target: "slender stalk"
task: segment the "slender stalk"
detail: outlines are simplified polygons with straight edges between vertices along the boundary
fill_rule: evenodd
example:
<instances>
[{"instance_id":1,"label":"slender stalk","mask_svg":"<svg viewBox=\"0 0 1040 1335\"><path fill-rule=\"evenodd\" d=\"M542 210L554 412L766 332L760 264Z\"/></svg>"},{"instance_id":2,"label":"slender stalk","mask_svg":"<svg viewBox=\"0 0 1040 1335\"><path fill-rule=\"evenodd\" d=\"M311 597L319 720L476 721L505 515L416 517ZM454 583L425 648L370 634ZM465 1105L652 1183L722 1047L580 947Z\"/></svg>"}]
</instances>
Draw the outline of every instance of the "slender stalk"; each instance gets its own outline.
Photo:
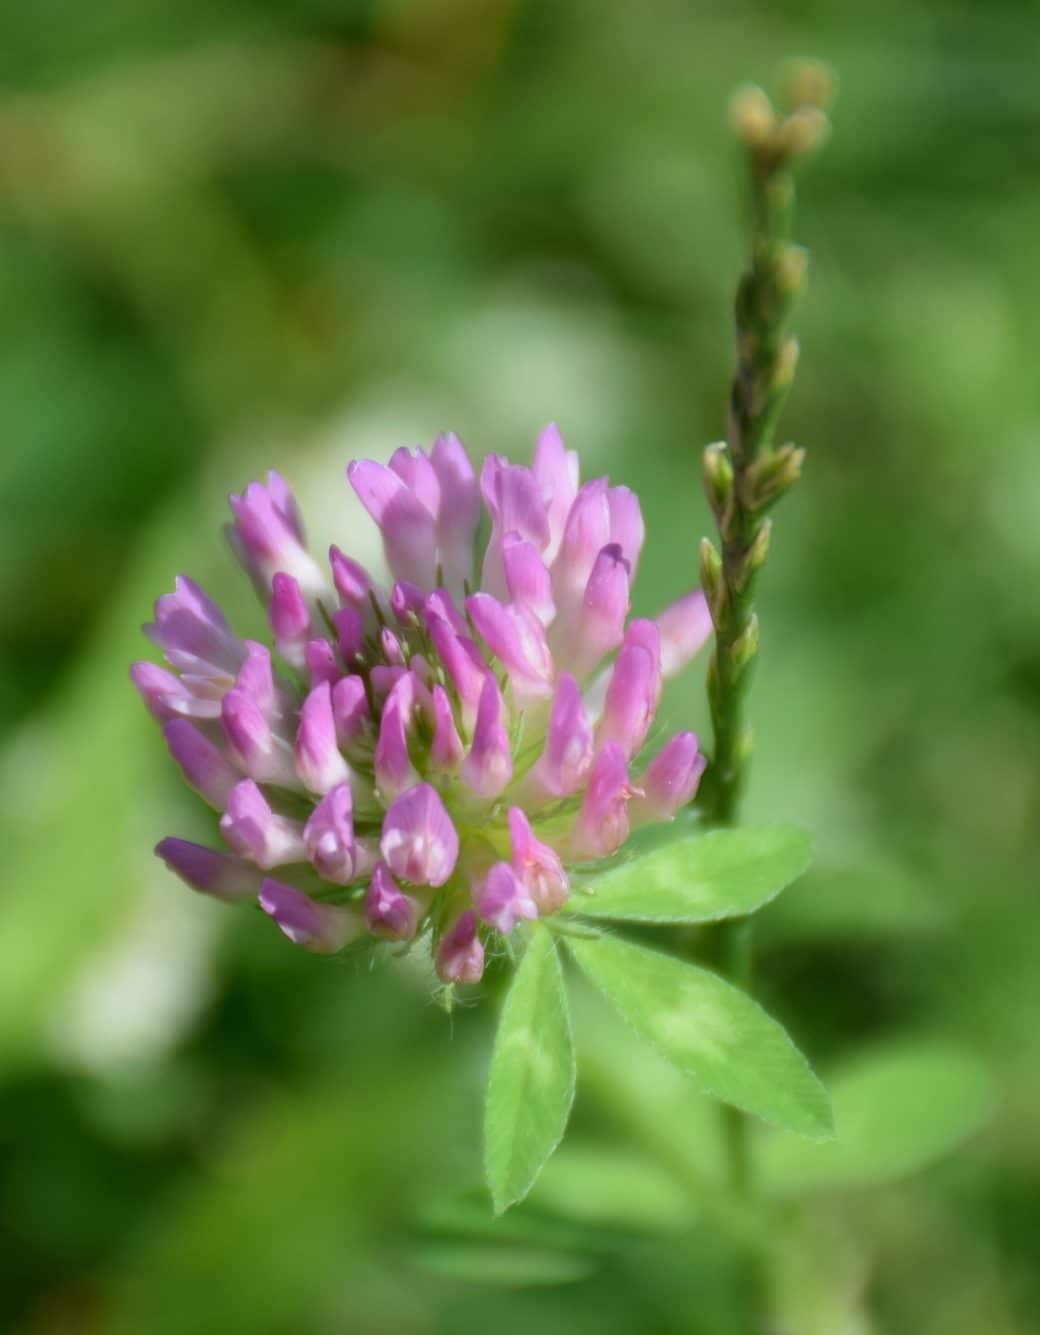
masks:
<instances>
[{"instance_id":1,"label":"slender stalk","mask_svg":"<svg viewBox=\"0 0 1040 1335\"><path fill-rule=\"evenodd\" d=\"M718 548L707 537L701 544L701 577L715 628L715 644L707 679L714 738L713 762L706 778L703 802L708 819L715 825L735 825L754 743L747 702L760 640L754 590L768 554L771 529L770 508L799 478L805 452L791 444L774 445L777 422L795 373L799 346L788 330L790 314L806 282L807 254L791 241L795 199L794 164L822 141L828 125L822 106L829 92L829 79L816 67L805 67L794 75L789 92L792 111L780 118L761 89L749 88L738 94L734 104L734 126L748 153L752 211L750 264L739 285L735 307L737 363L731 390L726 441L708 445L703 454L704 483L718 530ZM753 954L752 921L744 918L717 926L711 951L721 971L740 988L751 990ZM732 1190L741 1201L752 1201L754 1186L746 1116L729 1107L723 1109ZM750 1277L759 1308L764 1306L764 1275L758 1271Z\"/></svg>"}]
</instances>

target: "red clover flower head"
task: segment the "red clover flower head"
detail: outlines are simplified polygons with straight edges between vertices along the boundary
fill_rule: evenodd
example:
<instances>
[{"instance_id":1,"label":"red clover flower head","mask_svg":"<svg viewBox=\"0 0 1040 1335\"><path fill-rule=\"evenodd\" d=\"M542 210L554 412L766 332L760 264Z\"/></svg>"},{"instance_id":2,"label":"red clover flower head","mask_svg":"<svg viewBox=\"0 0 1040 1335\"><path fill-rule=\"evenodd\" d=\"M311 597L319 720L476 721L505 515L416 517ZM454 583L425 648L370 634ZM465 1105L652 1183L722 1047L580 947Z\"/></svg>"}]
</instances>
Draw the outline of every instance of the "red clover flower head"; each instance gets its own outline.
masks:
<instances>
[{"instance_id":1,"label":"red clover flower head","mask_svg":"<svg viewBox=\"0 0 1040 1335\"><path fill-rule=\"evenodd\" d=\"M642 757L666 679L682 670L711 634L710 615L698 589L652 620L628 620L631 589L645 533L638 500L630 490L601 478L579 486L578 460L552 425L540 435L530 469L490 455L478 476L455 435L440 436L430 453L398 449L387 466L366 459L349 464L348 479L381 532L393 587L385 590L352 558L333 545L328 576L307 548L297 501L277 472L231 497L230 542L267 607L273 648L237 637L221 611L193 581L181 575L145 630L170 665L137 662L130 674L188 784L218 812L226 852L167 837L155 851L190 887L231 902L256 901L292 943L331 954L362 938L408 942L429 933L437 971L445 982L478 982L489 938L561 908L569 895L568 869L615 854L635 825L668 820L694 796L705 763L693 733L678 733L645 765ZM483 507L491 533L479 562L475 543Z\"/></svg>"}]
</instances>

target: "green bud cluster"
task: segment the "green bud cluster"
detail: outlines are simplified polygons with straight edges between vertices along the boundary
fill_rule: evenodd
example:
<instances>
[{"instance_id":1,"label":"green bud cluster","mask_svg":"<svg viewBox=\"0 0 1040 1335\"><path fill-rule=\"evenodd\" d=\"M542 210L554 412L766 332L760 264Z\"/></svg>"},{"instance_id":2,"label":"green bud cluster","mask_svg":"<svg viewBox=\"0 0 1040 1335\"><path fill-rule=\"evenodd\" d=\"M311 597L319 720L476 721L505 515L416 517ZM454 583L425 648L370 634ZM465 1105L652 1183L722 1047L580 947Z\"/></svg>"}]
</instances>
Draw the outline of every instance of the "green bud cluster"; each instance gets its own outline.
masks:
<instances>
[{"instance_id":1,"label":"green bud cluster","mask_svg":"<svg viewBox=\"0 0 1040 1335\"><path fill-rule=\"evenodd\" d=\"M826 140L829 125L825 109L833 93L833 77L823 65L801 65L792 70L787 86L788 110L780 114L762 89L750 85L738 91L730 108L734 130L748 153L753 211L751 264L740 282L735 305L737 364L730 395L726 441L711 444L703 451L702 470L706 494L717 526L719 547L704 539L700 551L701 579L717 636L707 684L715 738L713 762L704 791L710 816L718 823L732 823L752 744L751 728L746 719L746 696L758 650L758 621L754 611L755 583L768 555L771 527L767 512L799 480L806 452L792 444L774 445L776 427L796 371L799 348L788 327L793 309L807 283L808 253L790 240L794 214L796 166Z\"/></svg>"}]
</instances>

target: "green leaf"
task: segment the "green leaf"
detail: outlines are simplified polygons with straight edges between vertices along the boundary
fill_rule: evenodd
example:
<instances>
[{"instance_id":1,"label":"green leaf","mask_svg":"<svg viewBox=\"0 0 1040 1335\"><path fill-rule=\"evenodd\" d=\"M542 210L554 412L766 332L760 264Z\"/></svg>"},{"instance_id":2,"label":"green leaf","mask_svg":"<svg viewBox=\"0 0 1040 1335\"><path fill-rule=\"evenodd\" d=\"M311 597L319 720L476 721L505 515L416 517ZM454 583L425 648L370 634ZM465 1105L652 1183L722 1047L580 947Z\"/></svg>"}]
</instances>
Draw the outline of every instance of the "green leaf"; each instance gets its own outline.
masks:
<instances>
[{"instance_id":1,"label":"green leaf","mask_svg":"<svg viewBox=\"0 0 1040 1335\"><path fill-rule=\"evenodd\" d=\"M684 961L610 937L595 940L569 939L567 945L581 967L630 1025L708 1093L785 1128L813 1138L825 1138L834 1133L828 1096L782 1027L746 995L716 975Z\"/></svg>"},{"instance_id":2,"label":"green leaf","mask_svg":"<svg viewBox=\"0 0 1040 1335\"><path fill-rule=\"evenodd\" d=\"M745 915L760 908L805 871L811 858L811 839L804 831L792 826L766 826L698 833L685 830L670 842L606 868L570 898L567 910L587 916L652 923L698 923Z\"/></svg>"},{"instance_id":3,"label":"green leaf","mask_svg":"<svg viewBox=\"0 0 1040 1335\"><path fill-rule=\"evenodd\" d=\"M758 1151L759 1170L767 1188L779 1193L849 1188L887 1182L917 1171L955 1148L985 1121L994 1104L994 1085L986 1067L971 1054L945 1039L916 1039L879 1047L852 1060L831 1081L838 1138L827 1145L813 1145L781 1133L764 1140Z\"/></svg>"},{"instance_id":4,"label":"green leaf","mask_svg":"<svg viewBox=\"0 0 1040 1335\"><path fill-rule=\"evenodd\" d=\"M575 1090L575 1060L563 976L554 940L544 928L536 928L505 1001L492 1056L485 1117L485 1169L495 1211L499 1214L526 1195L563 1135Z\"/></svg>"}]
</instances>

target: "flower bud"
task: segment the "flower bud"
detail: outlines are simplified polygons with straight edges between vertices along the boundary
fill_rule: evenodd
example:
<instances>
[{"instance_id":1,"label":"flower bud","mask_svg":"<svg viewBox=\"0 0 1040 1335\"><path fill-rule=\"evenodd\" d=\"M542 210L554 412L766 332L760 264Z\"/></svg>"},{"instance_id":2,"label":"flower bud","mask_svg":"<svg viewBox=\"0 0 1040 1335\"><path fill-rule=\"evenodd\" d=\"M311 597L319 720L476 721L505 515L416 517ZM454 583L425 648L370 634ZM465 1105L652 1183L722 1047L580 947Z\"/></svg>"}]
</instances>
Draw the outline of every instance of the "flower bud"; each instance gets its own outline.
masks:
<instances>
[{"instance_id":1,"label":"flower bud","mask_svg":"<svg viewBox=\"0 0 1040 1335\"><path fill-rule=\"evenodd\" d=\"M611 741L600 751L594 762L577 820L571 835L571 850L578 858L604 858L615 852L626 840L629 833L628 802L634 791L630 786L627 765L621 748Z\"/></svg>"},{"instance_id":2,"label":"flower bud","mask_svg":"<svg viewBox=\"0 0 1040 1335\"><path fill-rule=\"evenodd\" d=\"M432 691L432 706L434 718L434 732L430 750L430 761L436 770L446 773L454 773L458 768L463 758L464 750L463 744L458 732L447 693L441 685L435 684Z\"/></svg>"},{"instance_id":3,"label":"flower bud","mask_svg":"<svg viewBox=\"0 0 1040 1335\"><path fill-rule=\"evenodd\" d=\"M701 589L696 589L669 606L656 620L660 635L661 666L663 677L667 680L679 674L707 642L713 631L711 616L704 593Z\"/></svg>"},{"instance_id":4,"label":"flower bud","mask_svg":"<svg viewBox=\"0 0 1040 1335\"><path fill-rule=\"evenodd\" d=\"M446 882L454 870L459 848L458 835L438 793L430 784L420 784L397 796L389 808L383 822L381 842L382 855L392 874L415 885L441 886Z\"/></svg>"},{"instance_id":5,"label":"flower bud","mask_svg":"<svg viewBox=\"0 0 1040 1335\"><path fill-rule=\"evenodd\" d=\"M299 777L311 792L321 795L327 794L337 784L349 782L350 768L338 748L330 684L325 682L311 689L302 706L295 746L295 764Z\"/></svg>"},{"instance_id":6,"label":"flower bud","mask_svg":"<svg viewBox=\"0 0 1040 1335\"><path fill-rule=\"evenodd\" d=\"M374 759L376 783L383 798L388 800L420 780L409 753L409 737L412 731L416 704L415 682L412 675L405 670L389 693L383 709Z\"/></svg>"},{"instance_id":7,"label":"flower bud","mask_svg":"<svg viewBox=\"0 0 1040 1335\"><path fill-rule=\"evenodd\" d=\"M335 652L330 642L325 638L317 638L308 642L305 648L305 666L312 688L336 681L341 671Z\"/></svg>"},{"instance_id":8,"label":"flower bud","mask_svg":"<svg viewBox=\"0 0 1040 1335\"><path fill-rule=\"evenodd\" d=\"M371 867L373 859L364 846L356 839L354 830L352 793L349 783L340 783L331 789L314 809L307 821L303 835L307 858L324 879L339 885L348 885L363 875Z\"/></svg>"},{"instance_id":9,"label":"flower bud","mask_svg":"<svg viewBox=\"0 0 1040 1335\"><path fill-rule=\"evenodd\" d=\"M488 674L484 682L470 751L462 762L461 772L463 780L478 797L489 799L498 796L512 778L512 758L508 734L502 721L503 707L502 696L494 677Z\"/></svg>"},{"instance_id":10,"label":"flower bud","mask_svg":"<svg viewBox=\"0 0 1040 1335\"><path fill-rule=\"evenodd\" d=\"M552 563L559 549L568 516L578 489L579 461L576 453L566 451L561 433L555 424L549 424L539 436L534 455L532 469L545 508L549 531L548 540L542 555L547 564Z\"/></svg>"},{"instance_id":11,"label":"flower bud","mask_svg":"<svg viewBox=\"0 0 1040 1335\"><path fill-rule=\"evenodd\" d=\"M504 536L501 550L505 582L510 602L525 605L536 616L543 626L547 626L553 619L555 612L550 574L535 546L515 533L509 533Z\"/></svg>"},{"instance_id":12,"label":"flower bud","mask_svg":"<svg viewBox=\"0 0 1040 1335\"><path fill-rule=\"evenodd\" d=\"M224 810L229 792L242 776L219 749L192 724L187 719L175 718L164 724L163 732L173 758L180 768L187 783L211 806L218 810Z\"/></svg>"},{"instance_id":13,"label":"flower bud","mask_svg":"<svg viewBox=\"0 0 1040 1335\"><path fill-rule=\"evenodd\" d=\"M499 861L490 868L477 888L474 897L478 914L483 920L503 934L510 933L521 919L535 919L538 915L538 910L528 890L508 863Z\"/></svg>"},{"instance_id":14,"label":"flower bud","mask_svg":"<svg viewBox=\"0 0 1040 1335\"><path fill-rule=\"evenodd\" d=\"M260 887L261 878L257 869L239 857L207 848L179 838L167 837L156 846L155 852L174 873L192 889L227 902L244 902L254 899Z\"/></svg>"},{"instance_id":15,"label":"flower bud","mask_svg":"<svg viewBox=\"0 0 1040 1335\"><path fill-rule=\"evenodd\" d=\"M220 609L195 582L184 576L177 576L174 594L162 595L155 604L155 622L143 627L146 635L160 648L171 665L181 671L222 684L224 689L229 688L245 657L245 645L233 633Z\"/></svg>"},{"instance_id":16,"label":"flower bud","mask_svg":"<svg viewBox=\"0 0 1040 1335\"><path fill-rule=\"evenodd\" d=\"M188 717L208 719L220 717L220 696L195 695L182 678L151 662L143 661L131 665L130 676L147 708L154 718L161 723L177 717Z\"/></svg>"},{"instance_id":17,"label":"flower bud","mask_svg":"<svg viewBox=\"0 0 1040 1335\"><path fill-rule=\"evenodd\" d=\"M232 789L228 797L227 810L220 822L221 833L235 852L266 870L276 866L303 860L305 853L302 827L296 822L274 813L260 789L253 780L243 780Z\"/></svg>"},{"instance_id":18,"label":"flower bud","mask_svg":"<svg viewBox=\"0 0 1040 1335\"><path fill-rule=\"evenodd\" d=\"M580 681L588 676L604 656L620 644L629 607L629 567L618 544L607 544L596 557L577 618L573 620L559 646L558 657Z\"/></svg>"},{"instance_id":19,"label":"flower bud","mask_svg":"<svg viewBox=\"0 0 1040 1335\"><path fill-rule=\"evenodd\" d=\"M508 818L512 850L512 867L517 877L526 890L539 915L551 914L559 910L569 896L569 883L560 858L552 848L535 837L525 812L518 807L511 807Z\"/></svg>"},{"instance_id":20,"label":"flower bud","mask_svg":"<svg viewBox=\"0 0 1040 1335\"><path fill-rule=\"evenodd\" d=\"M762 89L754 85L747 85L737 90L732 100L730 108L731 123L735 134L751 149L757 152L767 148L771 145L776 126L776 116L769 98Z\"/></svg>"},{"instance_id":21,"label":"flower bud","mask_svg":"<svg viewBox=\"0 0 1040 1335\"><path fill-rule=\"evenodd\" d=\"M306 643L312 636L310 613L297 581L292 576L278 571L272 578L272 596L268 611L269 621L278 651L291 666L298 668L304 666Z\"/></svg>"},{"instance_id":22,"label":"flower bud","mask_svg":"<svg viewBox=\"0 0 1040 1335\"><path fill-rule=\"evenodd\" d=\"M387 562L395 579L408 581L424 588L432 587L431 575L435 569L436 539L433 515L394 470L372 461L363 460L351 463L347 471L348 479L362 503L380 528Z\"/></svg>"},{"instance_id":23,"label":"flower bud","mask_svg":"<svg viewBox=\"0 0 1040 1335\"><path fill-rule=\"evenodd\" d=\"M480 981L484 970L484 949L477 933L476 916L472 910L466 910L441 938L436 948L436 967L439 978L446 983L475 983Z\"/></svg>"},{"instance_id":24,"label":"flower bud","mask_svg":"<svg viewBox=\"0 0 1040 1335\"><path fill-rule=\"evenodd\" d=\"M375 936L390 940L410 940L415 936L421 912L419 900L402 892L384 863L378 862L374 868L365 903L365 912L369 930Z\"/></svg>"},{"instance_id":25,"label":"flower bud","mask_svg":"<svg viewBox=\"0 0 1040 1335\"><path fill-rule=\"evenodd\" d=\"M371 599L376 590L376 586L366 569L359 563L343 553L336 545L330 547L329 557L334 583L342 606L352 608L356 611L365 614L371 611Z\"/></svg>"},{"instance_id":26,"label":"flower bud","mask_svg":"<svg viewBox=\"0 0 1040 1335\"><path fill-rule=\"evenodd\" d=\"M258 897L260 906L275 922L284 935L294 944L315 953L334 954L361 935L365 927L364 917L354 909L317 902L293 886L268 878L263 883Z\"/></svg>"},{"instance_id":27,"label":"flower bud","mask_svg":"<svg viewBox=\"0 0 1040 1335\"><path fill-rule=\"evenodd\" d=\"M662 680L660 661L660 634L654 621L638 620L631 623L611 674L598 731L599 745L616 741L627 759L639 751L647 737L660 699Z\"/></svg>"},{"instance_id":28,"label":"flower bud","mask_svg":"<svg viewBox=\"0 0 1040 1335\"><path fill-rule=\"evenodd\" d=\"M273 576L280 571L291 575L307 595L317 597L327 592L327 586L323 574L306 549L295 501L286 483L276 472L270 472L267 486L256 482L250 483L242 496L233 494L228 498L235 519L229 535L233 548L265 600L270 597Z\"/></svg>"},{"instance_id":29,"label":"flower bud","mask_svg":"<svg viewBox=\"0 0 1040 1335\"><path fill-rule=\"evenodd\" d=\"M692 801L707 763L705 757L699 753L697 735L691 732L682 732L672 737L651 762L640 781L641 795L634 797L631 805L633 814L639 822L671 820L678 810Z\"/></svg>"},{"instance_id":30,"label":"flower bud","mask_svg":"<svg viewBox=\"0 0 1040 1335\"><path fill-rule=\"evenodd\" d=\"M466 608L478 633L491 651L505 666L518 703L521 708L533 700L550 694L554 667L542 624L533 610L523 603L504 605L485 592L466 598Z\"/></svg>"},{"instance_id":31,"label":"flower bud","mask_svg":"<svg viewBox=\"0 0 1040 1335\"><path fill-rule=\"evenodd\" d=\"M345 750L349 750L367 730L370 722L370 712L363 679L356 674L337 678L331 688L331 698L333 715L338 745Z\"/></svg>"},{"instance_id":32,"label":"flower bud","mask_svg":"<svg viewBox=\"0 0 1040 1335\"><path fill-rule=\"evenodd\" d=\"M594 751L593 733L585 712L580 688L572 675L564 673L559 680L553 701L544 751L536 767L535 775L538 782L549 794L560 797L572 794L580 788L591 768Z\"/></svg>"},{"instance_id":33,"label":"flower bud","mask_svg":"<svg viewBox=\"0 0 1040 1335\"><path fill-rule=\"evenodd\" d=\"M436 522L436 532L440 566L448 587L459 590L472 578L474 559L474 542L480 517L480 495L475 473L464 448L456 436L450 433L438 437L431 452L431 462L439 483L440 505Z\"/></svg>"}]
</instances>

